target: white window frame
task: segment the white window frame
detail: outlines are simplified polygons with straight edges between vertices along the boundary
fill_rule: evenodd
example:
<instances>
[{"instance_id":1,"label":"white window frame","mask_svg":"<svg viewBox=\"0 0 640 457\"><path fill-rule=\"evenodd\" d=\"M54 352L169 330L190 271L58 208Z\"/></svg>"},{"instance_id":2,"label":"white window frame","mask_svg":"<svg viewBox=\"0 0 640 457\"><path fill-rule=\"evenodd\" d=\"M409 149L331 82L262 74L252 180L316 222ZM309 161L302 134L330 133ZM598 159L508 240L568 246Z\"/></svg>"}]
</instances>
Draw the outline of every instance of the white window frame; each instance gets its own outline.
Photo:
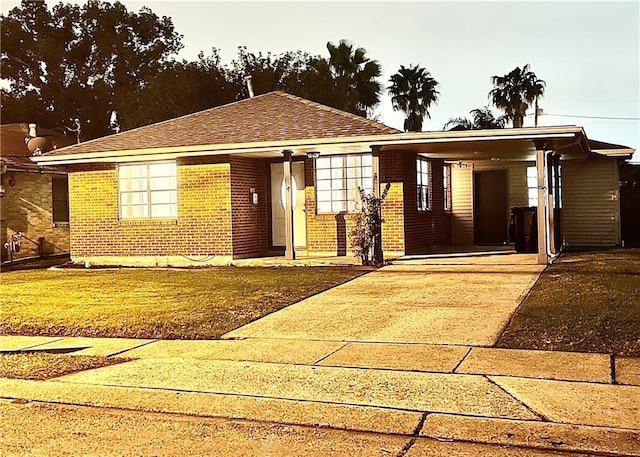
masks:
<instances>
[{"instance_id":1,"label":"white window frame","mask_svg":"<svg viewBox=\"0 0 640 457\"><path fill-rule=\"evenodd\" d=\"M553 203L553 208L563 208L562 189L562 166L560 163L558 166L558 174L559 188L557 189L558 195L559 207L556 206L556 199L554 194ZM555 167L552 167L552 178L551 176L552 181L551 186L555 186ZM554 190L555 192L555 187Z\"/></svg>"},{"instance_id":2,"label":"white window frame","mask_svg":"<svg viewBox=\"0 0 640 457\"><path fill-rule=\"evenodd\" d=\"M443 192L444 196L443 203L443 207L444 211L451 211L452 209L451 179L451 164L443 164Z\"/></svg>"},{"instance_id":3,"label":"white window frame","mask_svg":"<svg viewBox=\"0 0 640 457\"><path fill-rule=\"evenodd\" d=\"M357 154L322 156L315 160L315 180L316 214L331 214L345 212L354 212L360 210L358 205L360 201L358 187L363 188L365 192L370 193L373 189L373 177L372 154Z\"/></svg>"},{"instance_id":4,"label":"white window frame","mask_svg":"<svg viewBox=\"0 0 640 457\"><path fill-rule=\"evenodd\" d=\"M538 187L537 166L527 166L526 171L527 194L529 207L538 207Z\"/></svg>"},{"instance_id":5,"label":"white window frame","mask_svg":"<svg viewBox=\"0 0 640 457\"><path fill-rule=\"evenodd\" d=\"M419 156L416 161L416 188L417 210L420 211L431 211L431 195L430 188L432 172L431 171L431 162Z\"/></svg>"},{"instance_id":6,"label":"white window frame","mask_svg":"<svg viewBox=\"0 0 640 457\"><path fill-rule=\"evenodd\" d=\"M144 219L177 219L177 166L175 161L164 161L162 162L141 162L122 164L118 164L118 179L119 215L121 220ZM127 169L132 170L137 168L138 172L131 176L125 176L124 173ZM125 202L127 194L130 196L129 202ZM161 170L168 168L169 172ZM134 207L138 211L133 211Z\"/></svg>"}]
</instances>

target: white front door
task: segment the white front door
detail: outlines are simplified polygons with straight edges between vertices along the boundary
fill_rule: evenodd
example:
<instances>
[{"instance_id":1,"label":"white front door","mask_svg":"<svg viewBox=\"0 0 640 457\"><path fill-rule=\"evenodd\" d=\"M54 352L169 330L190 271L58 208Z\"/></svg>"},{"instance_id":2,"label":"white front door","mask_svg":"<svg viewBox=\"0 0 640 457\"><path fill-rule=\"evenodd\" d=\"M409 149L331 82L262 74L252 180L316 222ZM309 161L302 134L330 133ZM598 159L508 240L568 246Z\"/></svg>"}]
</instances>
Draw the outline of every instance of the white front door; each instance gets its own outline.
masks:
<instances>
[{"instance_id":1,"label":"white front door","mask_svg":"<svg viewBox=\"0 0 640 457\"><path fill-rule=\"evenodd\" d=\"M286 191L284 181L283 163L271 163L271 191L272 225L272 246L286 246L285 216L285 199ZM293 227L294 235L294 244L295 248L306 248L306 242L305 190L304 162L292 162Z\"/></svg>"}]
</instances>

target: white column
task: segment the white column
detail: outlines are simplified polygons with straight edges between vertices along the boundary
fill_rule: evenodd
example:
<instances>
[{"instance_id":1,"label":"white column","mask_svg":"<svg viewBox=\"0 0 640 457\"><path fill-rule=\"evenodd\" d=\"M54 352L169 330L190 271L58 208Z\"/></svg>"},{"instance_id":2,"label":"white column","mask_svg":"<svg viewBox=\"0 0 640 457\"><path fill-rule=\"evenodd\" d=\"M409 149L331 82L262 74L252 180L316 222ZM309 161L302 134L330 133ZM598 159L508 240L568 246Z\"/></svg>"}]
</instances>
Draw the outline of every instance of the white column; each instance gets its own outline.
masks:
<instances>
[{"instance_id":1,"label":"white column","mask_svg":"<svg viewBox=\"0 0 640 457\"><path fill-rule=\"evenodd\" d=\"M379 146L371 146L372 154L372 167L373 181L374 179L373 186L373 192L374 196L379 197L380 195L381 182L380 181L380 169Z\"/></svg>"},{"instance_id":2,"label":"white column","mask_svg":"<svg viewBox=\"0 0 640 457\"><path fill-rule=\"evenodd\" d=\"M547 200L546 195L547 177L545 171L545 155L544 148L536 144L536 160L538 187L537 225L538 237L538 250L537 263L547 265L549 260L546 252L547 236L547 216L546 212Z\"/></svg>"},{"instance_id":3,"label":"white column","mask_svg":"<svg viewBox=\"0 0 640 457\"><path fill-rule=\"evenodd\" d=\"M283 173L286 193L285 194L285 233L286 237L285 252L285 259L290 260L295 260L294 238L293 231L293 199L291 165L291 151L287 150L283 151L284 158L283 165Z\"/></svg>"}]
</instances>

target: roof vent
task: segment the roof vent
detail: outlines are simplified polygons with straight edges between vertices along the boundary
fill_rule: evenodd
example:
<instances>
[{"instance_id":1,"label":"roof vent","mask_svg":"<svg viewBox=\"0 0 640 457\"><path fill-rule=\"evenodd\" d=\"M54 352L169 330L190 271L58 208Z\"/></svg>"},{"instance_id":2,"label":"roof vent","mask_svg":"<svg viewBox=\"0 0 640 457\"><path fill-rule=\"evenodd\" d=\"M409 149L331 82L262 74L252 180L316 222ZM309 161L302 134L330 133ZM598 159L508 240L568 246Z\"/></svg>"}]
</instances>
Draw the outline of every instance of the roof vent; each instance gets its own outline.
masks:
<instances>
[{"instance_id":1,"label":"roof vent","mask_svg":"<svg viewBox=\"0 0 640 457\"><path fill-rule=\"evenodd\" d=\"M246 83L248 90L250 99L254 97L254 94L252 82L252 77L250 76L246 76L245 78L244 76L244 82Z\"/></svg>"},{"instance_id":2,"label":"roof vent","mask_svg":"<svg viewBox=\"0 0 640 457\"><path fill-rule=\"evenodd\" d=\"M28 125L29 129L29 137L35 138L37 135L37 126L35 123L31 123Z\"/></svg>"}]
</instances>

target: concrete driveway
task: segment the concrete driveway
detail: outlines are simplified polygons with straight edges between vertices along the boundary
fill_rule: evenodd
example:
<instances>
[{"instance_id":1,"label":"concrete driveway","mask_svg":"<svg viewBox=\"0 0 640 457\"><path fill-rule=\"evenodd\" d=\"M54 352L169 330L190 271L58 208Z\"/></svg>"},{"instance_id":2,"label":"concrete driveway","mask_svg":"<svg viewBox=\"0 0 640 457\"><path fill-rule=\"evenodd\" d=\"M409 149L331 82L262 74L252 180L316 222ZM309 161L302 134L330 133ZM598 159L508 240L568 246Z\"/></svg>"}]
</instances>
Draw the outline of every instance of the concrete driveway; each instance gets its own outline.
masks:
<instances>
[{"instance_id":1,"label":"concrete driveway","mask_svg":"<svg viewBox=\"0 0 640 457\"><path fill-rule=\"evenodd\" d=\"M74 354L130 358L126 362L44 381L0 379L0 445L1 455L124 455L351 456L562 456L613 455L640 457L640 358L615 357L608 354L585 354L476 347L491 345L543 268L525 262L508 265L483 256L477 263L456 261L446 265L432 259L410 259L374 272L278 312L228 334L227 339L211 341L149 340L0 336L0 351L75 348Z\"/></svg>"},{"instance_id":2,"label":"concrete driveway","mask_svg":"<svg viewBox=\"0 0 640 457\"><path fill-rule=\"evenodd\" d=\"M513 312L542 272L543 266L527 264L515 265L474 262L468 258L449 264L434 263L432 258L410 260L385 267L328 291L307 299L226 334L222 338L271 338L338 341L447 344L458 345L489 346L494 344Z\"/></svg>"}]
</instances>

